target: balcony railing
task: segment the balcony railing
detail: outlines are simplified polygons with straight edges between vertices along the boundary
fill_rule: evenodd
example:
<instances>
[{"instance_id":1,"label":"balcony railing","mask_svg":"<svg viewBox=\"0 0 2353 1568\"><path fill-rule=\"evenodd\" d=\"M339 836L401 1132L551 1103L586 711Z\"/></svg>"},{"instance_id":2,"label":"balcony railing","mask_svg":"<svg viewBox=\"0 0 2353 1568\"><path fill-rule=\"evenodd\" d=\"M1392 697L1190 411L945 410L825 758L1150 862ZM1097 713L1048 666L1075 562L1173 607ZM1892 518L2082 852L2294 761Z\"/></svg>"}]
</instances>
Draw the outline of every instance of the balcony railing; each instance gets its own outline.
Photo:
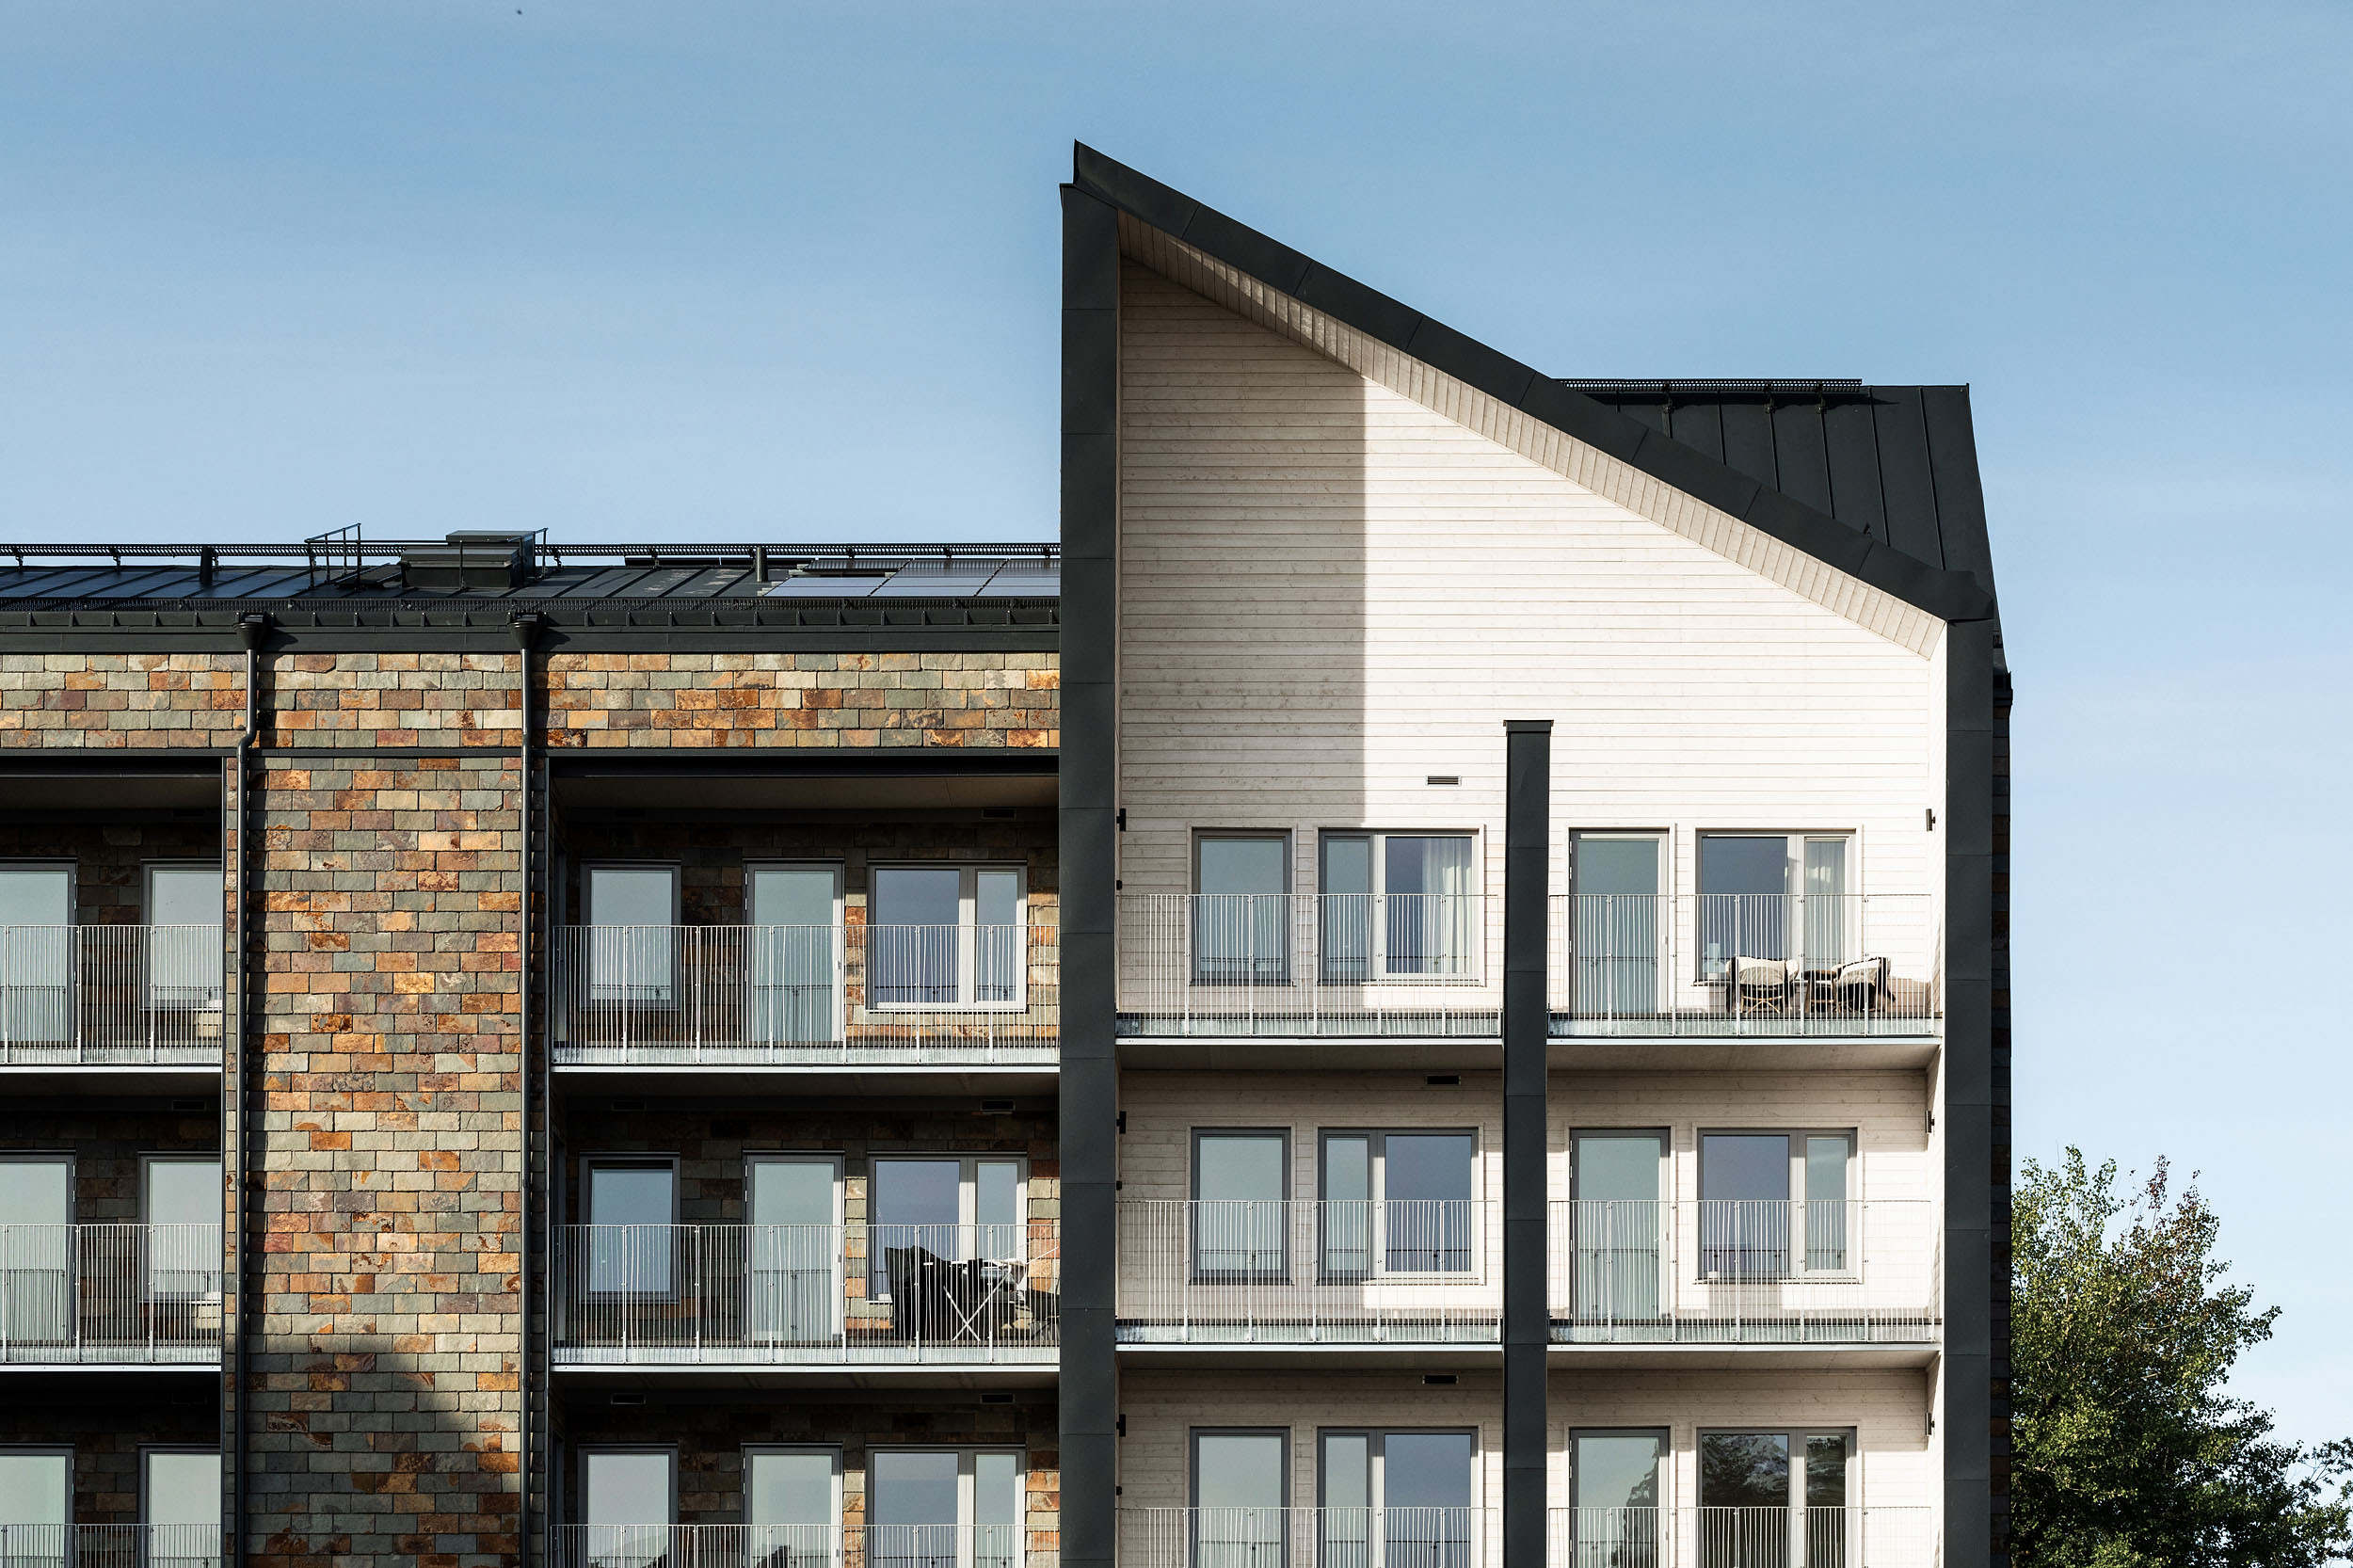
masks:
<instances>
[{"instance_id":1,"label":"balcony railing","mask_svg":"<svg viewBox=\"0 0 2353 1568\"><path fill-rule=\"evenodd\" d=\"M205 1363L217 1361L220 1351L222 1234L218 1224L0 1224L0 1362L18 1364Z\"/></svg>"},{"instance_id":2,"label":"balcony railing","mask_svg":"<svg viewBox=\"0 0 2353 1568\"><path fill-rule=\"evenodd\" d=\"M1061 1290L1057 1221L994 1224L571 1225L559 1237L556 1360L565 1364L1033 1363L1053 1361L1058 1353Z\"/></svg>"},{"instance_id":3,"label":"balcony railing","mask_svg":"<svg viewBox=\"0 0 2353 1568\"><path fill-rule=\"evenodd\" d=\"M49 1525L0 1524L0 1568L217 1568L221 1561L221 1532L218 1525Z\"/></svg>"},{"instance_id":4,"label":"balcony railing","mask_svg":"<svg viewBox=\"0 0 2353 1568\"><path fill-rule=\"evenodd\" d=\"M225 951L221 927L192 925L141 926L128 925L53 926L0 925L0 1064L219 1064L222 1048Z\"/></svg>"},{"instance_id":5,"label":"balcony railing","mask_svg":"<svg viewBox=\"0 0 2353 1568\"><path fill-rule=\"evenodd\" d=\"M1934 1204L1912 1200L1707 1200L1676 1202L1594 1199L1551 1205L1549 1281L1555 1340L1573 1344L1791 1344L1920 1343L1935 1340L1941 1320L1940 1256Z\"/></svg>"},{"instance_id":6,"label":"balcony railing","mask_svg":"<svg viewBox=\"0 0 2353 1568\"><path fill-rule=\"evenodd\" d=\"M1500 1336L1501 1236L1492 1204L1465 1200L1355 1201L1126 1200L1120 1203L1118 1336L1125 1343L1175 1345L1256 1345L1493 1343Z\"/></svg>"},{"instance_id":7,"label":"balcony railing","mask_svg":"<svg viewBox=\"0 0 2353 1568\"><path fill-rule=\"evenodd\" d=\"M1135 894L1119 899L1120 1028L1128 1034L1204 1036L1493 1036L1499 1022L1500 901L1481 895L1220 895Z\"/></svg>"},{"instance_id":8,"label":"balcony railing","mask_svg":"<svg viewBox=\"0 0 2353 1568\"><path fill-rule=\"evenodd\" d=\"M739 1525L570 1525L558 1528L555 1547L556 1568L1050 1568L1058 1560L1059 1534L1020 1524L867 1525L863 1524Z\"/></svg>"},{"instance_id":9,"label":"balcony railing","mask_svg":"<svg viewBox=\"0 0 2353 1568\"><path fill-rule=\"evenodd\" d=\"M961 1062L1051 1063L1058 1045L1058 931L1047 925L844 926L566 926L554 932L552 975L556 1005L555 1060L565 1064L719 1064Z\"/></svg>"},{"instance_id":10,"label":"balcony railing","mask_svg":"<svg viewBox=\"0 0 2353 1568\"><path fill-rule=\"evenodd\" d=\"M1916 894L1687 895L1586 894L1555 897L1551 913L1550 1000L1555 1035L1925 1035L1941 1016L1940 931L1933 899Z\"/></svg>"},{"instance_id":11,"label":"balcony railing","mask_svg":"<svg viewBox=\"0 0 2353 1568\"><path fill-rule=\"evenodd\" d=\"M1557 1509L1548 1513L1548 1568L1933 1568L1938 1559L1934 1512L1927 1507L1744 1507Z\"/></svg>"},{"instance_id":12,"label":"balcony railing","mask_svg":"<svg viewBox=\"0 0 2353 1568\"><path fill-rule=\"evenodd\" d=\"M1121 1510L1118 1560L1128 1568L1490 1568L1502 1562L1496 1511L1470 1507L1298 1507L1294 1508L1148 1508Z\"/></svg>"}]
</instances>

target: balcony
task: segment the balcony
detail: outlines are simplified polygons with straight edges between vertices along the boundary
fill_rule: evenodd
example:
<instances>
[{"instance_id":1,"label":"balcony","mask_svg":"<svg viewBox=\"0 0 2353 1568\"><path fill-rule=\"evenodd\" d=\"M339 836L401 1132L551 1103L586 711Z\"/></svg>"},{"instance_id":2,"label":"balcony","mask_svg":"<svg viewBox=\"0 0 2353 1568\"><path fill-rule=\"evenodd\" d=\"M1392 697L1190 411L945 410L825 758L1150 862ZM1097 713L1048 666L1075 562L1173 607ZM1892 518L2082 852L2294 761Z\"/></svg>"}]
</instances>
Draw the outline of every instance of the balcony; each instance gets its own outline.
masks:
<instances>
[{"instance_id":1,"label":"balcony","mask_svg":"<svg viewBox=\"0 0 2353 1568\"><path fill-rule=\"evenodd\" d=\"M1120 1203L1118 1340L1128 1346L1324 1347L1490 1345L1499 1342L1501 1237L1493 1204L1472 1200L1362 1201L1127 1200Z\"/></svg>"},{"instance_id":2,"label":"balcony","mask_svg":"<svg viewBox=\"0 0 2353 1568\"><path fill-rule=\"evenodd\" d=\"M1058 1360L1060 1312L1059 1225L1054 1220L999 1224L575 1225L563 1227L558 1240L555 1364L573 1367L817 1366L1050 1366Z\"/></svg>"},{"instance_id":3,"label":"balcony","mask_svg":"<svg viewBox=\"0 0 2353 1568\"><path fill-rule=\"evenodd\" d=\"M833 926L566 926L555 931L551 975L555 1003L554 1061L561 1065L720 1066L960 1064L1052 1064L1058 1051L1058 931L1048 925L875 926L855 923Z\"/></svg>"},{"instance_id":4,"label":"balcony","mask_svg":"<svg viewBox=\"0 0 2353 1568\"><path fill-rule=\"evenodd\" d=\"M0 926L0 1065L176 1064L217 1067L222 1059L225 952L222 931L218 925Z\"/></svg>"},{"instance_id":5,"label":"balcony","mask_svg":"<svg viewBox=\"0 0 2353 1568\"><path fill-rule=\"evenodd\" d=\"M0 1363L14 1365L217 1365L221 1344L222 1232L219 1224L0 1224Z\"/></svg>"},{"instance_id":6,"label":"balcony","mask_svg":"<svg viewBox=\"0 0 2353 1568\"><path fill-rule=\"evenodd\" d=\"M1933 1344L1941 1325L1941 1281L1935 1204L1910 1200L1583 1200L1551 1205L1549 1280L1555 1343L1596 1346L1693 1345L1790 1346Z\"/></svg>"},{"instance_id":7,"label":"balcony","mask_svg":"<svg viewBox=\"0 0 2353 1568\"><path fill-rule=\"evenodd\" d=\"M1935 901L1926 894L1680 895L1556 895L1550 920L1549 993L1554 1036L1700 1037L1916 1036L1933 1034L1941 1014L1940 933Z\"/></svg>"},{"instance_id":8,"label":"balcony","mask_svg":"<svg viewBox=\"0 0 2353 1568\"><path fill-rule=\"evenodd\" d=\"M0 1568L219 1568L222 1557L219 1525L51 1525L0 1524Z\"/></svg>"},{"instance_id":9,"label":"balcony","mask_svg":"<svg viewBox=\"0 0 2353 1568\"><path fill-rule=\"evenodd\" d=\"M1350 1037L1493 1039L1499 1031L1500 900L1474 894L1213 895L1134 894L1118 900L1120 1032L1153 1037Z\"/></svg>"},{"instance_id":10,"label":"balcony","mask_svg":"<svg viewBox=\"0 0 2353 1568\"><path fill-rule=\"evenodd\" d=\"M1059 1533L1015 1524L988 1525L737 1524L733 1525L573 1525L558 1527L553 1553L556 1568L1050 1568L1059 1557Z\"/></svg>"},{"instance_id":11,"label":"balcony","mask_svg":"<svg viewBox=\"0 0 2353 1568\"><path fill-rule=\"evenodd\" d=\"M1298 1507L1290 1508L1147 1508L1120 1510L1119 1561L1128 1568L1473 1568L1502 1562L1497 1510L1463 1507Z\"/></svg>"},{"instance_id":12,"label":"balcony","mask_svg":"<svg viewBox=\"0 0 2353 1568\"><path fill-rule=\"evenodd\" d=\"M1934 1513L1929 1507L1745 1507L1554 1509L1548 1514L1547 1568L1932 1568L1939 1559Z\"/></svg>"}]
</instances>

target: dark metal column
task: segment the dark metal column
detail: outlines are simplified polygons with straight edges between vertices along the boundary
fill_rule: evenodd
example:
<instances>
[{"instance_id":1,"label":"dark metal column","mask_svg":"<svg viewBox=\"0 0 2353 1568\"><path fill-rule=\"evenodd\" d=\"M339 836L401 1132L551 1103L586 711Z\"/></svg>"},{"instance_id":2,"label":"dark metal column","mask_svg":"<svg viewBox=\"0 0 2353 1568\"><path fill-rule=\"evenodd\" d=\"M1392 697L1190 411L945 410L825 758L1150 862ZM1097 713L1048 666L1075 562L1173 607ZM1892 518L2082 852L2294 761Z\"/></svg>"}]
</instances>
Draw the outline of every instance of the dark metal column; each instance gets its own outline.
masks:
<instances>
[{"instance_id":1,"label":"dark metal column","mask_svg":"<svg viewBox=\"0 0 2353 1568\"><path fill-rule=\"evenodd\" d=\"M1548 902L1550 720L1508 721L1502 1008L1504 1181L1503 1205L1503 1552L1505 1568L1545 1568L1547 1449L1546 1358L1550 1329L1546 1289L1547 1139L1546 1099L1548 1020L1545 968Z\"/></svg>"},{"instance_id":2,"label":"dark metal column","mask_svg":"<svg viewBox=\"0 0 2353 1568\"><path fill-rule=\"evenodd\" d=\"M1059 1393L1062 1479L1061 1560L1065 1568L1112 1568L1116 1550L1117 1369L1114 1357L1117 1075L1113 918L1116 862L1117 236L1113 210L1100 201L1064 186L1064 347L1060 833L1061 1007L1060 1144L1064 1274L1063 1343Z\"/></svg>"}]
</instances>

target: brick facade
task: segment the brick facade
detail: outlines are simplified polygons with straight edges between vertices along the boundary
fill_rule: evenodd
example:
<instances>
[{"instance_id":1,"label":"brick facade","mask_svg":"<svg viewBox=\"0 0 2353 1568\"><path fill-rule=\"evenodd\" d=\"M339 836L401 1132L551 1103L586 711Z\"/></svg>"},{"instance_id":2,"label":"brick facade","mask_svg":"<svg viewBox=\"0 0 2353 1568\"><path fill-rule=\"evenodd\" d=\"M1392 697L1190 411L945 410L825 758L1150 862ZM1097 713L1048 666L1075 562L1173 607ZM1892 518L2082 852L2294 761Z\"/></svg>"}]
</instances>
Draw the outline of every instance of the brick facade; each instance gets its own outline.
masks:
<instances>
[{"instance_id":1,"label":"brick facade","mask_svg":"<svg viewBox=\"0 0 2353 1568\"><path fill-rule=\"evenodd\" d=\"M75 921L84 925L137 924L143 920L144 866L154 861L219 861L223 854L218 813L168 810L145 813L136 820L79 820L50 813L21 813L0 818L0 860L72 861L74 866Z\"/></svg>"},{"instance_id":2,"label":"brick facade","mask_svg":"<svg viewBox=\"0 0 2353 1568\"><path fill-rule=\"evenodd\" d=\"M151 1378L107 1374L94 1378L11 1372L8 1399L0 1400L0 1447L71 1448L72 1520L84 1525L127 1525L138 1522L141 1492L141 1451L153 1447L213 1448L219 1437L219 1403L213 1381L200 1375L173 1374Z\"/></svg>"},{"instance_id":3,"label":"brick facade","mask_svg":"<svg viewBox=\"0 0 2353 1568\"><path fill-rule=\"evenodd\" d=\"M1058 746L1058 659L1051 653L556 654L550 656L547 744L554 747L865 747L928 746L1051 748Z\"/></svg>"},{"instance_id":4,"label":"brick facade","mask_svg":"<svg viewBox=\"0 0 2353 1568\"><path fill-rule=\"evenodd\" d=\"M102 750L232 745L243 726L243 659L235 654L81 653L73 654L0 654L0 746Z\"/></svg>"},{"instance_id":5,"label":"brick facade","mask_svg":"<svg viewBox=\"0 0 2353 1568\"><path fill-rule=\"evenodd\" d=\"M266 764L261 785L263 940L267 958L261 1048L264 1110L251 1160L264 1174L252 1424L255 1558L306 1566L345 1557L458 1567L508 1561L517 1548L520 1163L518 934L521 856L518 776L511 758L488 757Z\"/></svg>"}]
</instances>

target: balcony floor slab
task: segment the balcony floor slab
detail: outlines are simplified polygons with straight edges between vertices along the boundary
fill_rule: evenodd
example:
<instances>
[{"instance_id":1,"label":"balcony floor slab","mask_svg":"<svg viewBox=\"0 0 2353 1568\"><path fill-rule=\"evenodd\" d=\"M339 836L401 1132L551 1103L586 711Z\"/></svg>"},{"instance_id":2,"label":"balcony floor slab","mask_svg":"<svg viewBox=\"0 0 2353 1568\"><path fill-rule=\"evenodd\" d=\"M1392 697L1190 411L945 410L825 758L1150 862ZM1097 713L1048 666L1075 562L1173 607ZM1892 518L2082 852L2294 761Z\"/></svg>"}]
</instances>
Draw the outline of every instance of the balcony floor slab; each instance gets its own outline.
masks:
<instances>
[{"instance_id":1,"label":"balcony floor slab","mask_svg":"<svg viewBox=\"0 0 2353 1568\"><path fill-rule=\"evenodd\" d=\"M1935 1037L1858 1036L1770 1037L1614 1036L1552 1037L1546 1059L1552 1071L1616 1071L1630 1070L1719 1072L1748 1070L1920 1070L1934 1064L1941 1044Z\"/></svg>"},{"instance_id":2,"label":"balcony floor slab","mask_svg":"<svg viewBox=\"0 0 2353 1568\"><path fill-rule=\"evenodd\" d=\"M1550 1345L1548 1362L1556 1369L1680 1369L1684 1370L1873 1369L1925 1368L1934 1365L1940 1350L1935 1342L1784 1344L1555 1343Z\"/></svg>"},{"instance_id":3,"label":"balcony floor slab","mask_svg":"<svg viewBox=\"0 0 2353 1568\"><path fill-rule=\"evenodd\" d=\"M552 1074L557 1092L605 1093L623 1088L648 1094L683 1096L978 1096L984 1097L1053 1094L1060 1080L1057 1064L923 1063L751 1066L730 1064L657 1063L584 1064L557 1063Z\"/></svg>"},{"instance_id":4,"label":"balcony floor slab","mask_svg":"<svg viewBox=\"0 0 2353 1568\"><path fill-rule=\"evenodd\" d=\"M920 1363L846 1365L838 1361L817 1362L586 1363L565 1361L560 1351L552 1370L567 1384L584 1386L716 1388L905 1389L915 1388L989 1389L1051 1386L1059 1377L1058 1362L981 1363Z\"/></svg>"},{"instance_id":5,"label":"balcony floor slab","mask_svg":"<svg viewBox=\"0 0 2353 1568\"><path fill-rule=\"evenodd\" d=\"M1499 1037L1307 1036L1138 1036L1121 1038L1118 1045L1120 1065L1128 1070L1306 1071L1341 1069L1459 1070L1497 1070L1501 1064Z\"/></svg>"},{"instance_id":6,"label":"balcony floor slab","mask_svg":"<svg viewBox=\"0 0 2353 1568\"><path fill-rule=\"evenodd\" d=\"M0 1063L0 1095L50 1096L102 1095L218 1095L223 1075L219 1060L202 1064L151 1063L119 1064Z\"/></svg>"}]
</instances>

